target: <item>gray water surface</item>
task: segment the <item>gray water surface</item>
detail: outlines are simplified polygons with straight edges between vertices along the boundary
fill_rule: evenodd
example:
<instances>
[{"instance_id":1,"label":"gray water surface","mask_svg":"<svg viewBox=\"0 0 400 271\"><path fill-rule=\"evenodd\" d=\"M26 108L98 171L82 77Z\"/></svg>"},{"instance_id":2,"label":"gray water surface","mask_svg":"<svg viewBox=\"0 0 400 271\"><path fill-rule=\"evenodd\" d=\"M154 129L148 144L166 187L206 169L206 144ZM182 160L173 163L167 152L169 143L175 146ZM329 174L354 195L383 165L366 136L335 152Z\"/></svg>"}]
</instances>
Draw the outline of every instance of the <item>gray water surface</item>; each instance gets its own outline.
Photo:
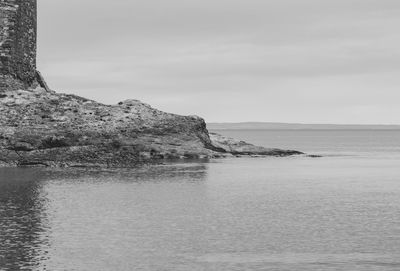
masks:
<instances>
[{"instance_id":1,"label":"gray water surface","mask_svg":"<svg viewBox=\"0 0 400 271\"><path fill-rule=\"evenodd\" d=\"M318 159L303 157L279 158L246 158L200 161L151 167L135 170L96 170L0 169L0 270L297 270L400 270L400 159L394 153L343 155L333 149L334 155Z\"/></svg>"}]
</instances>

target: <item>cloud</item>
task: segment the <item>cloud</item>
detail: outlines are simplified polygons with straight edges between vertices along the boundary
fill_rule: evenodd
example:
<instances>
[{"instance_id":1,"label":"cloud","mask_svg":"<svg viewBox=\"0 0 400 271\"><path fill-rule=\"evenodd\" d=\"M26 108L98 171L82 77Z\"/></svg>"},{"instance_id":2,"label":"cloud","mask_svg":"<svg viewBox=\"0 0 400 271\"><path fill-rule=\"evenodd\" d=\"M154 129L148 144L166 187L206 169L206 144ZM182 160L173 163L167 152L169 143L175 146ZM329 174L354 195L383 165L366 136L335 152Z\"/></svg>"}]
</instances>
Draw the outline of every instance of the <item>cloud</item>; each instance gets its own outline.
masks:
<instances>
[{"instance_id":1,"label":"cloud","mask_svg":"<svg viewBox=\"0 0 400 271\"><path fill-rule=\"evenodd\" d=\"M340 0L332 1L310 0L212 0L146 0L116 0L112 1L96 0L41 0L39 7L39 66L53 88L76 93L108 103L114 103L125 98L139 98L167 111L185 114L198 114L212 121L238 121L242 120L319 122L323 120L336 123L355 122L400 122L398 118L393 116L393 98L397 97L398 75L400 68L400 37L398 33L400 2L393 0ZM350 116L356 111L365 113L364 118ZM374 107L371 111L359 109ZM383 114L375 114L380 108Z\"/></svg>"}]
</instances>

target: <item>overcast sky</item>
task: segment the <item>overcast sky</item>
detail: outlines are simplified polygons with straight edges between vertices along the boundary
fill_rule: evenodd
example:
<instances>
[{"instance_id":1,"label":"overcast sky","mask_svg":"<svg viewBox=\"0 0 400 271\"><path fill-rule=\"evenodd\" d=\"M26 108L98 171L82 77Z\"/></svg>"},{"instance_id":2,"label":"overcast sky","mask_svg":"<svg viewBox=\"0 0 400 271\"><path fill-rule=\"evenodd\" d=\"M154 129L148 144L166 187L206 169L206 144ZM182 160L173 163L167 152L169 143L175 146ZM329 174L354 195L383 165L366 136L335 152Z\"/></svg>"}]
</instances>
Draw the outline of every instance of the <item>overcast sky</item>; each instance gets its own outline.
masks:
<instances>
[{"instance_id":1,"label":"overcast sky","mask_svg":"<svg viewBox=\"0 0 400 271\"><path fill-rule=\"evenodd\" d=\"M39 45L38 65L51 87L57 91L77 94L110 104L126 99L138 99L165 111L187 115L200 115L210 122L269 121L273 122L391 124L400 123L400 0L111 0L39 0Z\"/></svg>"}]
</instances>

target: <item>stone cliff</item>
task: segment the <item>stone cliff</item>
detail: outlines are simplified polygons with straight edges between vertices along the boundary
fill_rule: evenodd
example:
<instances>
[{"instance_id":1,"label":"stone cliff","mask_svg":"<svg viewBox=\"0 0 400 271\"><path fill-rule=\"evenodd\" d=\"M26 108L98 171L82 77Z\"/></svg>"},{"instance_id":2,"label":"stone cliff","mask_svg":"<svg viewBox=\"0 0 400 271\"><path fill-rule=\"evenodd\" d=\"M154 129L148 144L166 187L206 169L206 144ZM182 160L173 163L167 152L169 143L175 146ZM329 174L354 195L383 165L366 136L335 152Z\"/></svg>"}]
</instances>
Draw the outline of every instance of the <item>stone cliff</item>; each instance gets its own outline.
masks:
<instances>
[{"instance_id":1,"label":"stone cliff","mask_svg":"<svg viewBox=\"0 0 400 271\"><path fill-rule=\"evenodd\" d=\"M113 167L131 167L147 163L158 163L165 160L220 157L232 155L263 155L284 156L298 154L300 152L261 148L241 141L237 141L214 134L210 137L203 119L195 116L181 116L163 112L155 109L148 105L135 100L128 100L115 105L106 105L74 95L62 94L47 91L41 88L27 90L14 90L4 91L0 96L0 166L35 166L40 165L57 167L61 166L80 167L92 166Z\"/></svg>"}]
</instances>

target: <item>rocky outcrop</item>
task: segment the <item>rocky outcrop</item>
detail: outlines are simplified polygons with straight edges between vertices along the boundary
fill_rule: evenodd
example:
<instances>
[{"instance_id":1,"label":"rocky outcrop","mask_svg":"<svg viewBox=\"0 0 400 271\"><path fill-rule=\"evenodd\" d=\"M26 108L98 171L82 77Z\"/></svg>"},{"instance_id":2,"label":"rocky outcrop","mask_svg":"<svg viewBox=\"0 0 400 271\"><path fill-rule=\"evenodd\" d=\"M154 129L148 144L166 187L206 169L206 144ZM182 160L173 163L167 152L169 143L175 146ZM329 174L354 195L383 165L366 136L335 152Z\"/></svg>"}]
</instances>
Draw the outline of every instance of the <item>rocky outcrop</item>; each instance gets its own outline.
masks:
<instances>
[{"instance_id":1,"label":"rocky outcrop","mask_svg":"<svg viewBox=\"0 0 400 271\"><path fill-rule=\"evenodd\" d=\"M171 160L189 158L207 158L249 154L282 156L298 154L298 152L275 150L271 150L232 140L214 134L210 137L203 119L195 116L181 116L160 111L136 100L127 100L115 105L105 105L97 102L73 95L50 92L42 88L31 90L13 90L0 92L0 166L58 166L83 167L90 166L131 167L147 163L158 163L166 159Z\"/></svg>"},{"instance_id":2,"label":"rocky outcrop","mask_svg":"<svg viewBox=\"0 0 400 271\"><path fill-rule=\"evenodd\" d=\"M264 156L282 156L299 155L303 153L297 151L289 150L285 150L270 148L266 148L254 145L243 141L239 141L232 138L225 137L219 134L214 133L210 133L210 138L212 142L212 145L220 149L222 149L226 152L235 155L241 155Z\"/></svg>"}]
</instances>

